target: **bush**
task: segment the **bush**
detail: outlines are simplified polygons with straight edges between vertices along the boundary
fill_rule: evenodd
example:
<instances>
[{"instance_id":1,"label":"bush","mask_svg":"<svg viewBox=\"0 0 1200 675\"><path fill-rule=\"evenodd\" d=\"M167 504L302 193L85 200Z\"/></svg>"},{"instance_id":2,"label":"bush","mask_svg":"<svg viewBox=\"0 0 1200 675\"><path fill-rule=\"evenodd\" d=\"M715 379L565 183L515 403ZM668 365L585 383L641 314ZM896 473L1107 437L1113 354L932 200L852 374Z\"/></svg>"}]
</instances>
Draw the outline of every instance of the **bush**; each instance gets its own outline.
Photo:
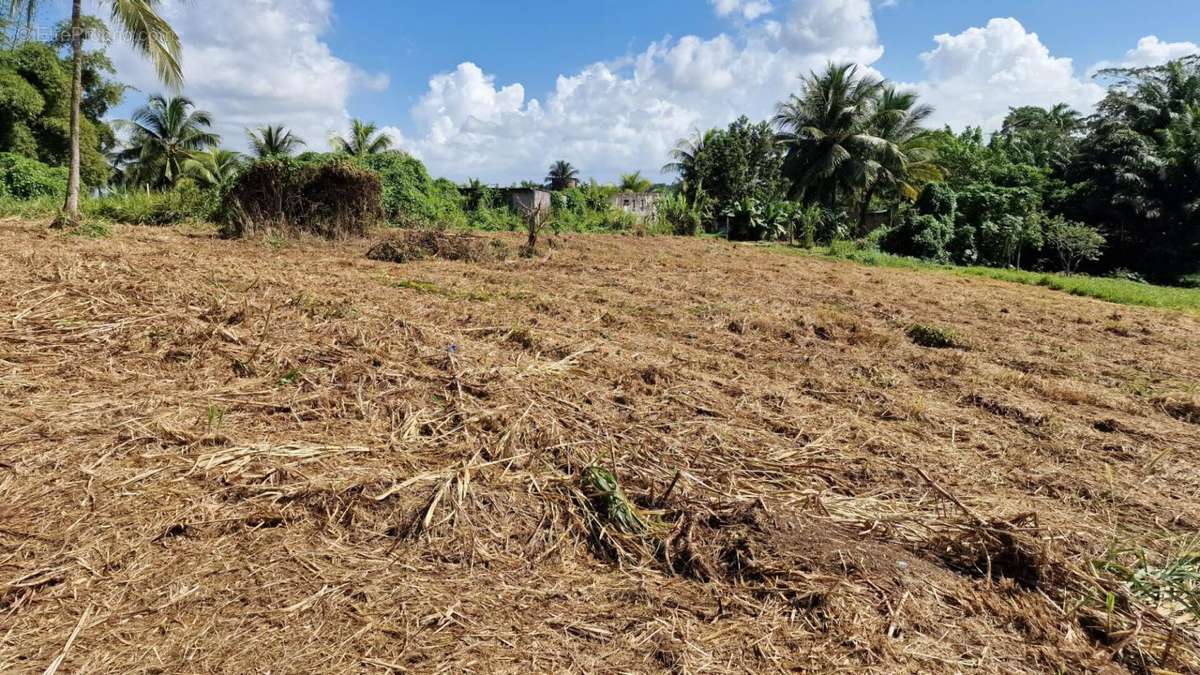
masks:
<instances>
[{"instance_id":1,"label":"bush","mask_svg":"<svg viewBox=\"0 0 1200 675\"><path fill-rule=\"evenodd\" d=\"M701 206L689 203L685 195L681 191L674 194L665 194L659 202L657 209L657 218L663 226L669 228L672 234L682 236L695 236L700 230L704 220L704 212Z\"/></svg>"},{"instance_id":2,"label":"bush","mask_svg":"<svg viewBox=\"0 0 1200 675\"><path fill-rule=\"evenodd\" d=\"M186 222L210 222L217 217L220 206L220 196L217 191L201 189L190 183L186 182L173 190L148 192L134 191L110 194L86 201L83 208L87 214L114 222L136 225L164 226Z\"/></svg>"},{"instance_id":3,"label":"bush","mask_svg":"<svg viewBox=\"0 0 1200 675\"><path fill-rule=\"evenodd\" d=\"M1105 237L1092 227L1060 218L1056 218L1049 223L1046 231L1045 240L1047 247L1057 255L1065 273L1073 274L1082 262L1099 260L1106 242Z\"/></svg>"},{"instance_id":4,"label":"bush","mask_svg":"<svg viewBox=\"0 0 1200 675\"><path fill-rule=\"evenodd\" d=\"M912 342L920 346L935 349L966 348L966 343L956 332L950 329L920 324L914 324L907 329L906 334Z\"/></svg>"},{"instance_id":5,"label":"bush","mask_svg":"<svg viewBox=\"0 0 1200 675\"><path fill-rule=\"evenodd\" d=\"M355 159L358 164L378 174L381 182L382 194L381 201L383 217L393 223L406 226L417 225L462 226L467 225L467 217L463 209L463 199L457 186L446 179L432 180L425 166L417 159L401 151L390 151Z\"/></svg>"},{"instance_id":6,"label":"bush","mask_svg":"<svg viewBox=\"0 0 1200 675\"><path fill-rule=\"evenodd\" d=\"M379 175L344 160L310 162L282 159L258 161L244 171L225 195L221 207L222 235L227 236L244 236L262 231L302 232L329 238L366 234L368 228L379 220L382 189Z\"/></svg>"},{"instance_id":7,"label":"bush","mask_svg":"<svg viewBox=\"0 0 1200 675\"><path fill-rule=\"evenodd\" d=\"M891 231L884 243L888 252L917 257L937 262L947 262L949 258L949 246L954 238L955 232L952 224L941 217L921 214L909 217L902 225Z\"/></svg>"},{"instance_id":8,"label":"bush","mask_svg":"<svg viewBox=\"0 0 1200 675\"><path fill-rule=\"evenodd\" d=\"M50 167L34 159L10 153L0 153L0 197L9 197L20 200L26 200L47 197L64 198L67 190L67 169L62 167Z\"/></svg>"},{"instance_id":9,"label":"bush","mask_svg":"<svg viewBox=\"0 0 1200 675\"><path fill-rule=\"evenodd\" d=\"M957 196L953 189L943 183L929 183L922 191L916 203L915 207L920 214L940 217L948 222L954 222L957 212Z\"/></svg>"},{"instance_id":10,"label":"bush","mask_svg":"<svg viewBox=\"0 0 1200 675\"><path fill-rule=\"evenodd\" d=\"M517 231L525 225L523 219L510 208L502 206L494 206L482 205L467 213L468 223L471 228L493 231Z\"/></svg>"}]
</instances>

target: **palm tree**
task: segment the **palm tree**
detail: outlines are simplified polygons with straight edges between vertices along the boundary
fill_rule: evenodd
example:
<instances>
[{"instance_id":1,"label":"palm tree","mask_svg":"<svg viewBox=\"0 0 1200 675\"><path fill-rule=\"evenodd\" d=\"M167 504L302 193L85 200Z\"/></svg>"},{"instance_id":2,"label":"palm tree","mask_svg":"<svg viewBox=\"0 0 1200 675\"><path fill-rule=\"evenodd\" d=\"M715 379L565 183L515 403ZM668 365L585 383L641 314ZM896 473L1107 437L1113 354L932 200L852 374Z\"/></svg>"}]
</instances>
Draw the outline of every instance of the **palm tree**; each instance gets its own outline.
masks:
<instances>
[{"instance_id":1,"label":"palm tree","mask_svg":"<svg viewBox=\"0 0 1200 675\"><path fill-rule=\"evenodd\" d=\"M306 142L281 125L268 125L254 130L247 130L247 134L255 156L261 159L285 157L291 156L299 147L306 146Z\"/></svg>"},{"instance_id":2,"label":"palm tree","mask_svg":"<svg viewBox=\"0 0 1200 675\"><path fill-rule=\"evenodd\" d=\"M679 140L670 154L672 161L664 165L661 169L662 173L678 173L684 193L689 200L694 202L699 199L702 193L703 176L699 176L700 162L705 148L717 133L721 133L716 129L710 129L703 132L694 129L692 136Z\"/></svg>"},{"instance_id":3,"label":"palm tree","mask_svg":"<svg viewBox=\"0 0 1200 675\"><path fill-rule=\"evenodd\" d=\"M336 151L358 157L382 153L390 149L393 144L393 139L385 133L381 132L376 124L354 119L350 135L346 137L335 136L330 142Z\"/></svg>"},{"instance_id":4,"label":"palm tree","mask_svg":"<svg viewBox=\"0 0 1200 675\"><path fill-rule=\"evenodd\" d=\"M110 10L110 21L135 49L152 62L159 78L166 86L176 89L182 84L181 46L178 36L168 23L156 12L162 0L99 0L100 5L107 5ZM79 205L81 186L80 169L81 108L83 69L83 25L82 0L72 0L71 26L72 78L70 126L70 153L67 194L62 216L57 221L59 225L73 225L79 222ZM32 24L40 5L48 4L48 0L9 0L10 16L24 15L25 23Z\"/></svg>"},{"instance_id":5,"label":"palm tree","mask_svg":"<svg viewBox=\"0 0 1200 675\"><path fill-rule=\"evenodd\" d=\"M931 146L929 131L922 126L934 112L932 106L919 103L916 93L897 90L894 86L886 85L879 90L869 129L881 142L874 144L875 151L866 159L865 170L868 180L862 195L859 224L860 232L865 231L871 202L878 192L889 189L896 197L910 201L916 200L924 183L943 179L945 173L943 168L934 161L935 153Z\"/></svg>"},{"instance_id":6,"label":"palm tree","mask_svg":"<svg viewBox=\"0 0 1200 675\"><path fill-rule=\"evenodd\" d=\"M184 161L183 168L183 176L194 180L203 187L224 187L230 184L237 176L245 164L245 156L238 152L224 149L216 149L206 152L195 153L191 158Z\"/></svg>"},{"instance_id":7,"label":"palm tree","mask_svg":"<svg viewBox=\"0 0 1200 675\"><path fill-rule=\"evenodd\" d=\"M579 171L567 161L562 160L558 160L550 166L546 180L546 184L553 190L561 190L572 187L578 183Z\"/></svg>"},{"instance_id":8,"label":"palm tree","mask_svg":"<svg viewBox=\"0 0 1200 675\"><path fill-rule=\"evenodd\" d=\"M1083 116L1066 104L1060 103L1049 109L1032 106L1024 106L1011 109L995 141L1018 161L1039 166L1048 166L1059 172L1069 164L1084 126Z\"/></svg>"},{"instance_id":9,"label":"palm tree","mask_svg":"<svg viewBox=\"0 0 1200 675\"><path fill-rule=\"evenodd\" d=\"M870 75L859 76L854 64L831 65L821 74L814 72L804 79L803 90L778 106L773 122L780 130L779 140L787 147L784 170L792 185L790 196L832 207L847 194L864 189L870 181L872 169L870 160L880 154L887 142L875 135L875 105L883 88L882 81Z\"/></svg>"},{"instance_id":10,"label":"palm tree","mask_svg":"<svg viewBox=\"0 0 1200 675\"><path fill-rule=\"evenodd\" d=\"M121 156L129 165L128 173L133 182L157 188L171 187L183 175L185 162L200 153L218 145L221 137L211 131L212 117L208 112L195 109L192 101L184 96L167 98L160 95L150 97L147 105L135 111L131 121L121 121L121 126L131 129L130 143Z\"/></svg>"},{"instance_id":11,"label":"palm tree","mask_svg":"<svg viewBox=\"0 0 1200 675\"><path fill-rule=\"evenodd\" d=\"M641 176L640 171L636 171L629 174L622 174L620 188L622 191L635 192L647 192L652 189L653 183L649 180Z\"/></svg>"}]
</instances>

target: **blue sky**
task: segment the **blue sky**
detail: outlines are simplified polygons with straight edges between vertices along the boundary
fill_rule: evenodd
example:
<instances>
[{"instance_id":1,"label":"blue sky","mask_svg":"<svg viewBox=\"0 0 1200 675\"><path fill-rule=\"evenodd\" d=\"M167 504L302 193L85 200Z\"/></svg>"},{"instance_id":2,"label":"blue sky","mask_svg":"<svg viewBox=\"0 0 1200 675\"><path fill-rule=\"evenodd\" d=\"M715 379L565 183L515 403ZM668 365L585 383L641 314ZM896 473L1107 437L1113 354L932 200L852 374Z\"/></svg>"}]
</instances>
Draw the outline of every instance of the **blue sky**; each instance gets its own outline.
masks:
<instances>
[{"instance_id":1,"label":"blue sky","mask_svg":"<svg viewBox=\"0 0 1200 675\"><path fill-rule=\"evenodd\" d=\"M353 116L385 125L401 146L425 160L435 174L497 182L539 178L552 159L569 159L590 176L606 179L637 168L654 177L674 142L694 128L725 124L741 112L763 119L804 73L830 60L848 60L911 87L939 109L938 123L995 127L1010 105L1066 102L1087 111L1104 92L1088 76L1097 65L1147 65L1200 50L1200 3L1195 0L780 0L678 0L567 2L448 0L438 3L386 0L165 0L165 11L184 37L187 94L215 114L230 146L242 145L243 127L269 123L288 123L318 149ZM158 90L151 70L125 50L115 50L122 77L148 91Z\"/></svg>"}]
</instances>

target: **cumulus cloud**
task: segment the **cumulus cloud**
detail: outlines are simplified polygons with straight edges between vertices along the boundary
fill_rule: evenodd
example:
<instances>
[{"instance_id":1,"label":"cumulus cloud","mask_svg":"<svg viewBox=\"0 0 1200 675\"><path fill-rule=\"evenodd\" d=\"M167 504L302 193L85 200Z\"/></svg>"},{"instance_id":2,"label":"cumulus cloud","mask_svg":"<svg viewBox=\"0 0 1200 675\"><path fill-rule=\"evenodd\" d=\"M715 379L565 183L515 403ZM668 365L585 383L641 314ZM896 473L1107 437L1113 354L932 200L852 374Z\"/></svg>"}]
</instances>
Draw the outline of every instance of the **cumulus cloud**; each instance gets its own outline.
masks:
<instances>
[{"instance_id":1,"label":"cumulus cloud","mask_svg":"<svg viewBox=\"0 0 1200 675\"><path fill-rule=\"evenodd\" d=\"M718 16L740 15L745 20L752 21L772 11L773 7L771 3L765 0L710 0Z\"/></svg>"},{"instance_id":2,"label":"cumulus cloud","mask_svg":"<svg viewBox=\"0 0 1200 675\"><path fill-rule=\"evenodd\" d=\"M1102 61L1092 68L1092 72L1107 68L1131 68L1157 66L1187 56L1200 53L1200 45L1190 42L1167 42L1160 40L1157 36L1151 35L1141 38L1138 42L1136 47L1127 51L1121 59L1113 61Z\"/></svg>"},{"instance_id":3,"label":"cumulus cloud","mask_svg":"<svg viewBox=\"0 0 1200 675\"><path fill-rule=\"evenodd\" d=\"M329 136L347 127L347 102L354 90L378 90L388 87L387 76L367 73L334 55L321 36L331 27L332 0L206 0L202 3L166 0L162 12L181 37L184 48L185 92L200 107L214 113L218 128L229 147L244 147L244 128L284 122L315 149L327 148ZM149 63L119 42L110 51L123 79L147 94L163 91Z\"/></svg>"},{"instance_id":4,"label":"cumulus cloud","mask_svg":"<svg viewBox=\"0 0 1200 675\"><path fill-rule=\"evenodd\" d=\"M469 62L430 78L428 90L411 110L416 132L405 147L426 161L434 173L460 179L473 177L502 182L540 178L553 160L568 159L588 175L607 180L632 169L655 175L676 142L695 128L725 124L744 113L757 120L770 116L776 103L796 90L801 76L831 60L851 60L868 66L882 56L869 0L795 0L779 20L751 20L762 16L758 8L747 12L748 2L717 0L715 11L744 20L734 32L705 39L692 35L656 41L630 59L617 63L595 63L574 74L562 75L543 100L529 97L521 83L500 83L481 65Z\"/></svg>"},{"instance_id":5,"label":"cumulus cloud","mask_svg":"<svg viewBox=\"0 0 1200 675\"><path fill-rule=\"evenodd\" d=\"M1025 105L1049 106L1064 102L1080 110L1089 110L1103 97L1104 89L1097 84L1076 75L1072 59L1053 56L1035 33L1028 32L1020 22L1012 18L994 18L984 27L972 27L956 35L944 34L934 37L936 48L921 55L927 78L914 86L925 100L937 107L935 122L957 128L976 124L988 131L999 128L1010 107Z\"/></svg>"}]
</instances>

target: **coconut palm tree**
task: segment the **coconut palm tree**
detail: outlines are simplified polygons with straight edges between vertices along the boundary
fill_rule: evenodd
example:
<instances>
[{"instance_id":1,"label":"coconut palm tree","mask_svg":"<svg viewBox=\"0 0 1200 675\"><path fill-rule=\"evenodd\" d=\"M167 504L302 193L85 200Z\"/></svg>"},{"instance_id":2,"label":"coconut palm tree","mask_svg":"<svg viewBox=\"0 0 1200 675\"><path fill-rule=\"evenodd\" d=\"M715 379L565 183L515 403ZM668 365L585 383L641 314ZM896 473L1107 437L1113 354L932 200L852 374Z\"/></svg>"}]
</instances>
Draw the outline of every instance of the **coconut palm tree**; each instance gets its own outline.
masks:
<instances>
[{"instance_id":1,"label":"coconut palm tree","mask_svg":"<svg viewBox=\"0 0 1200 675\"><path fill-rule=\"evenodd\" d=\"M219 145L220 137L211 131L212 117L207 111L196 110L191 99L182 96L167 98L160 94L151 97L146 105L135 111L130 121L120 121L118 127L130 129L131 134L128 146L121 157L128 166L127 174L133 183L156 188L172 187L183 175L185 162L202 152Z\"/></svg>"},{"instance_id":2,"label":"coconut palm tree","mask_svg":"<svg viewBox=\"0 0 1200 675\"><path fill-rule=\"evenodd\" d=\"M191 179L204 187L214 187L218 188L227 186L235 179L245 164L245 156L238 152L222 149L215 149L210 151L197 153L183 162L183 176Z\"/></svg>"},{"instance_id":3,"label":"coconut palm tree","mask_svg":"<svg viewBox=\"0 0 1200 675\"><path fill-rule=\"evenodd\" d=\"M247 133L254 155L261 159L285 157L291 156L300 147L307 145L304 141L282 125L267 125L254 130L247 129Z\"/></svg>"},{"instance_id":4,"label":"coconut palm tree","mask_svg":"<svg viewBox=\"0 0 1200 675\"><path fill-rule=\"evenodd\" d=\"M382 153L392 148L393 140L390 136L380 130L376 124L353 119L350 135L346 137L335 136L331 140L331 144L336 151L358 157Z\"/></svg>"},{"instance_id":5,"label":"coconut palm tree","mask_svg":"<svg viewBox=\"0 0 1200 675\"><path fill-rule=\"evenodd\" d=\"M636 171L629 174L622 174L620 188L622 191L635 192L647 192L652 189L653 183L649 180L641 176L640 171Z\"/></svg>"},{"instance_id":6,"label":"coconut palm tree","mask_svg":"<svg viewBox=\"0 0 1200 675\"><path fill-rule=\"evenodd\" d=\"M162 0L97 0L101 6L107 6L110 11L110 21L129 42L133 48L151 61L159 78L166 86L177 89L182 83L181 45L177 34L157 12ZM79 223L79 204L81 187L80 166L81 109L83 69L83 23L82 0L72 0L71 24L72 80L70 126L70 153L67 194L62 216L57 220L59 225L73 225ZM31 24L42 4L50 4L49 0L9 0L10 17L23 16L26 23Z\"/></svg>"},{"instance_id":7,"label":"coconut palm tree","mask_svg":"<svg viewBox=\"0 0 1200 675\"><path fill-rule=\"evenodd\" d=\"M869 181L872 168L870 160L887 151L886 141L875 135L876 105L884 85L882 81L870 75L859 76L854 64L830 64L822 74L814 72L805 78L801 94L792 96L778 106L773 122L780 130L779 140L787 147L784 171L791 182L791 196L811 203L817 202L831 208L840 200L865 188Z\"/></svg>"},{"instance_id":8,"label":"coconut palm tree","mask_svg":"<svg viewBox=\"0 0 1200 675\"><path fill-rule=\"evenodd\" d=\"M579 171L572 165L568 162L563 160L558 160L550 166L546 179L546 184L553 190L561 190L569 188L578 183Z\"/></svg>"},{"instance_id":9,"label":"coconut palm tree","mask_svg":"<svg viewBox=\"0 0 1200 675\"><path fill-rule=\"evenodd\" d=\"M864 170L867 180L862 195L859 225L861 231L865 231L867 218L872 200L880 191L889 191L898 199L916 201L922 187L925 183L944 179L945 171L935 160L935 153L931 146L929 132L923 125L934 112L932 106L918 103L918 96L913 92L901 91L890 85L886 85L879 90L869 130L880 142L874 144L874 151L865 159Z\"/></svg>"}]
</instances>

